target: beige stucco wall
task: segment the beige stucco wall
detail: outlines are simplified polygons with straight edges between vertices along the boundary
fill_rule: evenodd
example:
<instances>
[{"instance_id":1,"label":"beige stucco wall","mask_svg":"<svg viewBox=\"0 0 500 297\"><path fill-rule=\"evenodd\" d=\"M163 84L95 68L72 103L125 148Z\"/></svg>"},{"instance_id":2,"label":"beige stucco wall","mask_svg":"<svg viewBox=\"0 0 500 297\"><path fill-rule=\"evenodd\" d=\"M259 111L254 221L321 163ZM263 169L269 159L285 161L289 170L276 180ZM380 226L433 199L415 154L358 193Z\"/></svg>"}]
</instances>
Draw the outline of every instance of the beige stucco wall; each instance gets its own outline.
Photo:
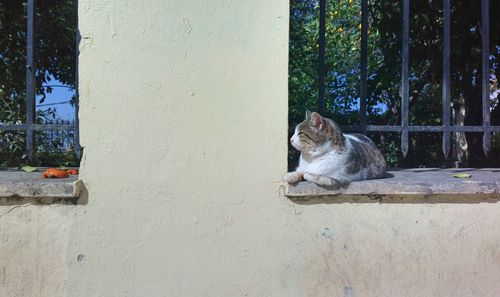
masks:
<instances>
[{"instance_id":1,"label":"beige stucco wall","mask_svg":"<svg viewBox=\"0 0 500 297\"><path fill-rule=\"evenodd\" d=\"M286 169L288 1L164 0L116 1L81 0L79 13L82 38L80 67L81 121L81 140L85 150L81 174L88 191L83 198L85 204L76 206L0 206L0 296L82 297L93 296L188 296L281 296L285 297L314 296L500 296L500 204L344 204L296 205L280 194L280 178Z\"/></svg>"}]
</instances>

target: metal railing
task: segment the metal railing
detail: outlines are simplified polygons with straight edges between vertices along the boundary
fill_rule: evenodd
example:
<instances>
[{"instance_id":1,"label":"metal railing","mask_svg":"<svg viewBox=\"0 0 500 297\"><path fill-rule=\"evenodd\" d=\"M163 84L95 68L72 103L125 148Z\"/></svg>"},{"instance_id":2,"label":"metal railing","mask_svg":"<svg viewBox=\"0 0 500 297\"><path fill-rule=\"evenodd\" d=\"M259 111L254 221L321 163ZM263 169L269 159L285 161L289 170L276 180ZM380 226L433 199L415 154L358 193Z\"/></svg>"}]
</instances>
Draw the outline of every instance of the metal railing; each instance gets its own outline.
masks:
<instances>
[{"instance_id":1,"label":"metal railing","mask_svg":"<svg viewBox=\"0 0 500 297\"><path fill-rule=\"evenodd\" d=\"M26 56L27 60L26 67L26 124L4 124L0 123L0 130L7 131L26 131L26 150L27 158L30 163L34 162L35 150L34 135L35 131L74 131L75 147L75 152L79 158L81 153L81 148L79 144L79 129L78 108L79 104L78 95L78 76L76 73L76 80L75 84L76 88L75 111L75 119L73 123L69 124L63 121L52 123L36 124L36 82L35 75L36 71L35 58L36 41L35 36L35 21L36 17L35 8L35 0L27 0L27 20L26 43ZM75 44L77 52L79 47ZM78 65L76 60L76 72ZM77 35L77 44L79 39ZM78 51L77 53L77 60L78 58Z\"/></svg>"},{"instance_id":2,"label":"metal railing","mask_svg":"<svg viewBox=\"0 0 500 297\"><path fill-rule=\"evenodd\" d=\"M409 125L409 49L410 19L410 0L402 0L402 75L401 88L402 92L401 113L401 125L367 125L367 116L366 111L368 74L368 0L361 0L361 38L360 61L360 101L359 124L355 125L341 126L344 130L352 132L401 132L401 149L403 156L407 156L409 145L409 132L438 132L443 133L443 139L442 148L445 158L449 158L451 143L450 145L451 132L483 132L483 151L487 156L491 148L491 132L500 132L500 126L490 126L489 92L489 75L490 71L489 62L489 25L489 0L481 0L481 28L482 52L481 57L482 122L482 126L463 126L451 125L450 121L451 109L451 70L450 52L451 42L451 11L450 0L443 0L443 65L442 88L442 115L443 125L438 126L418 125ZM326 0L319 0L319 41L318 110L323 114L326 108L325 99L325 50L326 46L325 39Z\"/></svg>"}]
</instances>

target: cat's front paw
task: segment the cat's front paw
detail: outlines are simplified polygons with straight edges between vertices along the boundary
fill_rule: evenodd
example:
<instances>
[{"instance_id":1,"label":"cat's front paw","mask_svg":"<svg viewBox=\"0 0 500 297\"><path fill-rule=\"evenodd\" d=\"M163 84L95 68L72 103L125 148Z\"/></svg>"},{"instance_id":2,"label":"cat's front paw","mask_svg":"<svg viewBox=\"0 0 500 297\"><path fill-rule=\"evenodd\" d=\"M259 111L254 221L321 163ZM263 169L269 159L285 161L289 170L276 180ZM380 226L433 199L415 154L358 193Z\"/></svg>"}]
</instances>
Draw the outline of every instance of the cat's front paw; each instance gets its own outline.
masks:
<instances>
[{"instance_id":1,"label":"cat's front paw","mask_svg":"<svg viewBox=\"0 0 500 297\"><path fill-rule=\"evenodd\" d=\"M341 185L339 181L335 179L325 176L307 173L306 172L303 176L304 180L315 183L322 186L336 187L340 187Z\"/></svg>"},{"instance_id":2,"label":"cat's front paw","mask_svg":"<svg viewBox=\"0 0 500 297\"><path fill-rule=\"evenodd\" d=\"M295 171L296 172L291 172L287 173L283 176L283 180L288 183L290 184L294 184L297 183L303 179L303 174Z\"/></svg>"}]
</instances>

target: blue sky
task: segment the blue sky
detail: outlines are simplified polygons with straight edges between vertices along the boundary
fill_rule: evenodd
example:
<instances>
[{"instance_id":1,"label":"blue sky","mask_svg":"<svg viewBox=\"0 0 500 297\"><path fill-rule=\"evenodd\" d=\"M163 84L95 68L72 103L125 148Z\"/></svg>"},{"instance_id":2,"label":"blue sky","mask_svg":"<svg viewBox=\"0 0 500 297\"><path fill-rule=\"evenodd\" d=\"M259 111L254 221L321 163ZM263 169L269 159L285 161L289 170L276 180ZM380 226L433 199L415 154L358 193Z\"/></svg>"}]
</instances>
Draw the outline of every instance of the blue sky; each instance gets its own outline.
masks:
<instances>
[{"instance_id":1,"label":"blue sky","mask_svg":"<svg viewBox=\"0 0 500 297\"><path fill-rule=\"evenodd\" d=\"M56 108L56 113L58 118L66 120L73 120L75 117L75 109L69 102L75 93L75 90L64 85L60 82L55 79L45 84L46 85L53 86L52 93L46 93L46 98L44 102L40 104L41 96L37 96L36 103L36 110L46 110L49 108Z\"/></svg>"}]
</instances>

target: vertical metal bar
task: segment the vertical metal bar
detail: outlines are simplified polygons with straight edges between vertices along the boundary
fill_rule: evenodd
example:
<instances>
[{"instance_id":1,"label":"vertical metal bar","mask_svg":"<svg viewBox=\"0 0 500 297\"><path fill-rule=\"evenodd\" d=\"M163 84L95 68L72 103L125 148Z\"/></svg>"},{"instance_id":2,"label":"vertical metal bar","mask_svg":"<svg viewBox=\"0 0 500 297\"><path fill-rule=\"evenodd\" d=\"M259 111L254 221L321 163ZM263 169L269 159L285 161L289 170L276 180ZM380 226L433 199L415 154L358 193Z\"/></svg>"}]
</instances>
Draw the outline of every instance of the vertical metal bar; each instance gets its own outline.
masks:
<instances>
[{"instance_id":1,"label":"vertical metal bar","mask_svg":"<svg viewBox=\"0 0 500 297\"><path fill-rule=\"evenodd\" d=\"M81 37L80 34L78 20L78 14L77 12L76 29L76 45L75 52L76 50L75 67L75 119L74 123L75 127L74 135L75 149L76 154L78 159L82 159L81 158L82 153L80 144L79 121L79 45ZM76 6L78 6L78 1L75 0Z\"/></svg>"},{"instance_id":2,"label":"vertical metal bar","mask_svg":"<svg viewBox=\"0 0 500 297\"><path fill-rule=\"evenodd\" d=\"M491 145L491 135L489 130L490 126L490 122L489 85L489 77L490 73L489 66L489 40L490 36L489 29L489 0L482 0L482 107L483 127L484 131L483 138L483 150L486 157L489 153Z\"/></svg>"},{"instance_id":3,"label":"vertical metal bar","mask_svg":"<svg viewBox=\"0 0 500 297\"><path fill-rule=\"evenodd\" d=\"M361 81L360 94L360 101L359 120L361 128L361 132L366 134L366 128L367 120L366 115L367 93L367 75L368 53L368 0L362 0L361 3L362 8L361 23L361 37L360 70L360 77Z\"/></svg>"},{"instance_id":4,"label":"vertical metal bar","mask_svg":"<svg viewBox=\"0 0 500 297\"><path fill-rule=\"evenodd\" d=\"M450 115L451 111L450 100L451 96L450 92L451 88L450 63L451 29L451 15L450 0L443 0L443 16L444 20L443 27L443 59L442 94L442 109L443 125L444 127L442 147L445 158L448 159L451 145L450 142Z\"/></svg>"},{"instance_id":5,"label":"vertical metal bar","mask_svg":"<svg viewBox=\"0 0 500 297\"><path fill-rule=\"evenodd\" d=\"M319 47L318 80L318 109L319 113L324 115L326 110L325 97L325 51L326 41L325 43L326 35L325 21L326 19L326 0L319 0Z\"/></svg>"},{"instance_id":6,"label":"vertical metal bar","mask_svg":"<svg viewBox=\"0 0 500 297\"><path fill-rule=\"evenodd\" d=\"M27 3L27 51L26 80L26 144L28 163L34 163L34 150L35 152L34 141L33 125L35 122L35 87L36 83L35 78L35 59L34 54L35 46L35 0L28 0Z\"/></svg>"},{"instance_id":7,"label":"vertical metal bar","mask_svg":"<svg viewBox=\"0 0 500 297\"><path fill-rule=\"evenodd\" d=\"M406 157L408 150L408 131L409 109L409 19L409 0L403 0L403 20L402 53L402 94L401 113L402 111L401 120L402 132L401 145L401 149L404 157Z\"/></svg>"}]
</instances>

